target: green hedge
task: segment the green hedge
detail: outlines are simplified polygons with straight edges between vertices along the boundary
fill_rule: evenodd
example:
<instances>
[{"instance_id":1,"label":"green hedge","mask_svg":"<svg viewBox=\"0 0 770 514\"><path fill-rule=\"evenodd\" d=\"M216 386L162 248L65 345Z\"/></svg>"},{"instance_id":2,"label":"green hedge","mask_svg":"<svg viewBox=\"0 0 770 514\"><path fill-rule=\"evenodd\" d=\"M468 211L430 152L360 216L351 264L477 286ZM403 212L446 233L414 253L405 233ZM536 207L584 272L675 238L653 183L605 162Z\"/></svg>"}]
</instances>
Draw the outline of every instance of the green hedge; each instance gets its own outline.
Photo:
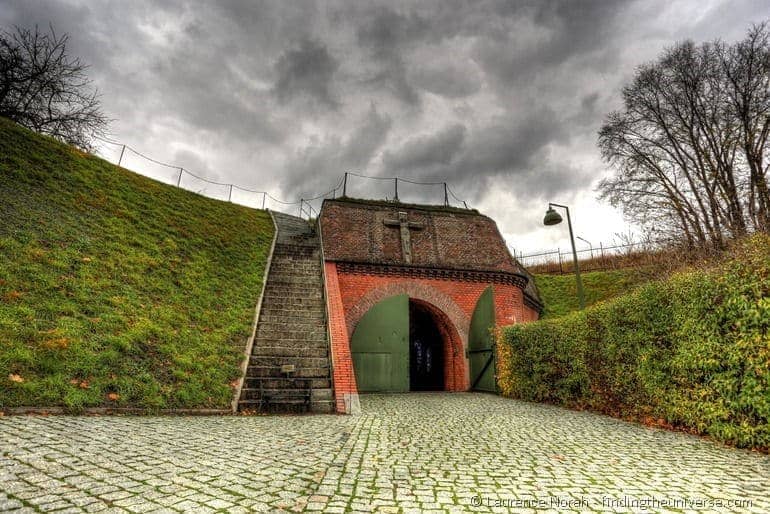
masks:
<instances>
[{"instance_id":1,"label":"green hedge","mask_svg":"<svg viewBox=\"0 0 770 514\"><path fill-rule=\"evenodd\" d=\"M502 331L499 347L498 380L503 395L521 399L595 410L615 416L685 429L742 447L770 448L770 279L770 236L756 235L739 242L731 249L730 258L709 268L677 274L666 281L652 282L624 296L563 317L508 327Z\"/></svg>"}]
</instances>

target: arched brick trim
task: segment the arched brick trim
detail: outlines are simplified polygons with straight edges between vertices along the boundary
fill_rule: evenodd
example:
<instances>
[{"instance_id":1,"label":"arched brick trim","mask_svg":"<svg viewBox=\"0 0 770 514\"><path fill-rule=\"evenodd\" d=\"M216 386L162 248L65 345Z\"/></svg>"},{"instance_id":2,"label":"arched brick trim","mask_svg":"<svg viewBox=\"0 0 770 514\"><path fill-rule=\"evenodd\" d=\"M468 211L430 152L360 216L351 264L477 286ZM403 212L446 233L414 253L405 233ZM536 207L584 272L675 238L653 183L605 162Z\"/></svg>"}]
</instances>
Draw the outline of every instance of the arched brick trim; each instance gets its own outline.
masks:
<instances>
[{"instance_id":1,"label":"arched brick trim","mask_svg":"<svg viewBox=\"0 0 770 514\"><path fill-rule=\"evenodd\" d=\"M364 294L359 301L346 312L346 321L348 333L348 337L352 337L353 332L360 319L367 311L381 300L396 295L405 294L414 299L421 300L432 305L445 314L457 331L462 344L462 350L467 347L467 341L470 322L469 318L460 308L451 297L437 289L417 282L406 280L402 280L377 287Z\"/></svg>"}]
</instances>

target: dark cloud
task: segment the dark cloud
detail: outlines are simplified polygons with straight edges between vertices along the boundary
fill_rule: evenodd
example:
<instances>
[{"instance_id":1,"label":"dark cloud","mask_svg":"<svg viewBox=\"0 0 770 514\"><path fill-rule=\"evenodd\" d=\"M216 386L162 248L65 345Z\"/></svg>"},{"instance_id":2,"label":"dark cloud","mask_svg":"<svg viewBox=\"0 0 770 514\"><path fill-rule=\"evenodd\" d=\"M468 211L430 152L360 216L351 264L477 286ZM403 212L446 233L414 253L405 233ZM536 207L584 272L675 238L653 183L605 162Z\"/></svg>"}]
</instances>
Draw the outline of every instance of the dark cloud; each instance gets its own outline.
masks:
<instances>
[{"instance_id":1,"label":"dark cloud","mask_svg":"<svg viewBox=\"0 0 770 514\"><path fill-rule=\"evenodd\" d=\"M377 111L375 104L372 103L370 110L357 128L351 136L345 147L344 151L341 157L344 164L353 168L358 169L366 167L369 163L377 150L382 146L386 139L392 125L392 120L389 116L381 114Z\"/></svg>"},{"instance_id":2,"label":"dark cloud","mask_svg":"<svg viewBox=\"0 0 770 514\"><path fill-rule=\"evenodd\" d=\"M335 73L339 67L339 63L329 52L325 45L316 41L305 40L296 48L288 50L276 61L275 68L277 79L273 91L280 102L286 102L303 96L314 100L329 107L338 108L338 101L334 98L333 89L333 81Z\"/></svg>"},{"instance_id":3,"label":"dark cloud","mask_svg":"<svg viewBox=\"0 0 770 514\"><path fill-rule=\"evenodd\" d=\"M346 171L365 171L375 155L385 141L392 125L392 120L379 112L373 103L364 116L358 121L345 138L335 136L317 140L299 149L289 161L282 182L283 189L287 191L300 191L305 198L330 189Z\"/></svg>"},{"instance_id":4,"label":"dark cloud","mask_svg":"<svg viewBox=\"0 0 770 514\"><path fill-rule=\"evenodd\" d=\"M639 63L655 58L662 48L680 39L740 38L750 24L770 17L770 7L758 0L718 0L706 9L697 1L509 0L388 0L301 2L235 0L192 4L184 0L115 2L107 4L82 0L6 0L0 3L0 27L41 25L70 33L70 51L91 65L90 73L101 92L106 113L113 118L112 136L160 160L196 169L207 175L293 200L329 190L346 170L448 183L455 192L520 230L527 225L505 209L514 203L527 210L546 199L567 202L588 198L594 208L592 185L605 171L594 142L604 114L619 106L621 89ZM355 188L362 196L383 194L376 182L358 182ZM433 190L413 188L414 200L440 201Z\"/></svg>"},{"instance_id":5,"label":"dark cloud","mask_svg":"<svg viewBox=\"0 0 770 514\"><path fill-rule=\"evenodd\" d=\"M385 151L383 157L384 169L390 174L397 173L401 176L410 176L429 181L447 181L465 192L465 200L479 200L492 179L501 178L516 186L516 190L525 197L535 195L542 191L552 193L571 184L570 175L574 175L574 170L567 164L560 165L552 162L549 154L554 145L568 144L570 137L554 111L544 108L530 114L523 119L508 117L494 119L487 125L470 130L460 124L453 125L434 134L417 136L407 140L400 148Z\"/></svg>"},{"instance_id":6,"label":"dark cloud","mask_svg":"<svg viewBox=\"0 0 770 514\"><path fill-rule=\"evenodd\" d=\"M365 14L365 21L357 31L356 35L359 43L370 51L374 58L384 61L392 60L400 55L402 49L423 38L429 27L429 22L417 13L413 12L400 13L387 7L377 7Z\"/></svg>"},{"instance_id":7,"label":"dark cloud","mask_svg":"<svg viewBox=\"0 0 770 514\"><path fill-rule=\"evenodd\" d=\"M493 37L481 38L475 44L474 55L487 74L497 80L500 87L532 80L535 75L541 75L573 59L596 52L602 56L593 63L597 66L608 67L615 62L607 57L618 48L606 44L615 37L619 28L613 20L629 1L616 1L590 0L575 2L537 2L525 10L527 17L522 17L522 9L508 8L500 24L505 30L496 31Z\"/></svg>"},{"instance_id":8,"label":"dark cloud","mask_svg":"<svg viewBox=\"0 0 770 514\"><path fill-rule=\"evenodd\" d=\"M468 66L463 67L459 66L435 67L429 64L413 70L410 78L416 88L420 88L428 92L454 99L468 97L478 92L482 85L481 78Z\"/></svg>"},{"instance_id":9,"label":"dark cloud","mask_svg":"<svg viewBox=\"0 0 770 514\"><path fill-rule=\"evenodd\" d=\"M472 133L462 157L458 162L455 172L457 178L467 177L475 174L490 175L516 175L537 166L537 157L547 146L565 142L569 134L554 111L546 107L528 114L524 119L500 118Z\"/></svg>"},{"instance_id":10,"label":"dark cloud","mask_svg":"<svg viewBox=\"0 0 770 514\"><path fill-rule=\"evenodd\" d=\"M386 151L383 157L384 168L391 174L398 173L417 174L422 177L439 175L447 170L454 159L461 151L466 135L466 127L460 124L455 124L435 134L415 137L408 140L399 148L392 151Z\"/></svg>"},{"instance_id":11,"label":"dark cloud","mask_svg":"<svg viewBox=\"0 0 770 514\"><path fill-rule=\"evenodd\" d=\"M367 50L367 54L378 64L378 68L374 76L365 80L367 84L376 86L388 91L404 103L414 106L418 106L420 102L419 92L408 79L403 53L407 48L422 37L428 26L427 21L415 13L403 14L385 7L379 7L366 15L362 25L358 29L356 34L358 42L363 48Z\"/></svg>"}]
</instances>

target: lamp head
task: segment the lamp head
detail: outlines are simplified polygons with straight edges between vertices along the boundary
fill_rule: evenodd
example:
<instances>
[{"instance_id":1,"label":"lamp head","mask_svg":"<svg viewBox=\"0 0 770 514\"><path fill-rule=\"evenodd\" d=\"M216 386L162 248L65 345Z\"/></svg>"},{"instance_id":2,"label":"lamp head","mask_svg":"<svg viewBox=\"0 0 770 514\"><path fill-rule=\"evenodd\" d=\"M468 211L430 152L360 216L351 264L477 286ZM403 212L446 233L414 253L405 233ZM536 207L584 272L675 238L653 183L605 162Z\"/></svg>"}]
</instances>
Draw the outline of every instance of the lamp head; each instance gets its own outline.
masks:
<instances>
[{"instance_id":1,"label":"lamp head","mask_svg":"<svg viewBox=\"0 0 770 514\"><path fill-rule=\"evenodd\" d=\"M563 219L560 214L551 207L549 207L546 213L543 221L544 225L548 226L555 225L561 223Z\"/></svg>"}]
</instances>

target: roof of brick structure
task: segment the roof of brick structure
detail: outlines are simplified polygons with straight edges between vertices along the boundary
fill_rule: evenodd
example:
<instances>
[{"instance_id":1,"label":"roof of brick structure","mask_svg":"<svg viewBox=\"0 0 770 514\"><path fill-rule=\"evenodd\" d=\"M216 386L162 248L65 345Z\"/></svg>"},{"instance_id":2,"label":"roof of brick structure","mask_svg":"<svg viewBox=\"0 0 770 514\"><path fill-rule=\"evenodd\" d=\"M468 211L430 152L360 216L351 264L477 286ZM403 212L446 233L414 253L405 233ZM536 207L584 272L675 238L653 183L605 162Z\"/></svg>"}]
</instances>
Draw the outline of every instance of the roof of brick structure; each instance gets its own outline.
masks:
<instances>
[{"instance_id":1,"label":"roof of brick structure","mask_svg":"<svg viewBox=\"0 0 770 514\"><path fill-rule=\"evenodd\" d=\"M352 199L324 200L320 216L325 260L342 262L444 269L510 273L526 277L525 294L540 305L539 294L530 274L511 255L494 221L475 210L447 207Z\"/></svg>"}]
</instances>

